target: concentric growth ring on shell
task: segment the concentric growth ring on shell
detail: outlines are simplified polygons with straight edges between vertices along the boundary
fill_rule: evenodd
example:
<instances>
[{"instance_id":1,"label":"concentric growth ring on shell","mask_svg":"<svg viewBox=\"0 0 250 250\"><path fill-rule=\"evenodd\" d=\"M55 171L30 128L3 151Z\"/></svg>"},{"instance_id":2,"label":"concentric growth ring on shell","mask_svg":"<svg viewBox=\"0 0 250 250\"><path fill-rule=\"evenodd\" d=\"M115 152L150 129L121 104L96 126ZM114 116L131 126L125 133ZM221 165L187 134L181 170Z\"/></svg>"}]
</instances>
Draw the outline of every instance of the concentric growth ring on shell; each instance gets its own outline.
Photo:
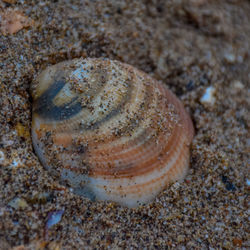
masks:
<instances>
[{"instance_id":1,"label":"concentric growth ring on shell","mask_svg":"<svg viewBox=\"0 0 250 250\"><path fill-rule=\"evenodd\" d=\"M43 165L63 182L73 187L75 193L95 199L115 201L123 205L132 207L149 202L168 184L184 176L188 167L189 157L189 146L193 137L193 125L181 102L163 85L144 73L127 64L106 59L99 59L87 58L63 62L50 67L43 71L32 85L33 107L32 134L34 147Z\"/></svg>"}]
</instances>

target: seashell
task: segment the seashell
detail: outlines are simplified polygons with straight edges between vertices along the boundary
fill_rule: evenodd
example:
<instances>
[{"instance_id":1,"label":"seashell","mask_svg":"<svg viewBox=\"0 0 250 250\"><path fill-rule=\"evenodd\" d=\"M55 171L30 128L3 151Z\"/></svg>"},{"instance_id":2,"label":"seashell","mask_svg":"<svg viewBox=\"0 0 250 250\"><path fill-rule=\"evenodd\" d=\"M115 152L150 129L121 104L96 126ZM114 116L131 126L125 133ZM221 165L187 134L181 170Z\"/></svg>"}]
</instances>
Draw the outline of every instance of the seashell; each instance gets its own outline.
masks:
<instances>
[{"instance_id":1,"label":"seashell","mask_svg":"<svg viewBox=\"0 0 250 250\"><path fill-rule=\"evenodd\" d=\"M192 122L181 103L174 94L163 85L143 72L127 64L112 60L87 58L67 61L49 67L41 73L31 87L33 100L32 137L35 150L41 162L51 173L73 189L76 194L87 196L93 200L110 200L129 207L135 207L150 201L170 183L183 178L187 171L189 163L189 147L194 134Z\"/></svg>"}]
</instances>

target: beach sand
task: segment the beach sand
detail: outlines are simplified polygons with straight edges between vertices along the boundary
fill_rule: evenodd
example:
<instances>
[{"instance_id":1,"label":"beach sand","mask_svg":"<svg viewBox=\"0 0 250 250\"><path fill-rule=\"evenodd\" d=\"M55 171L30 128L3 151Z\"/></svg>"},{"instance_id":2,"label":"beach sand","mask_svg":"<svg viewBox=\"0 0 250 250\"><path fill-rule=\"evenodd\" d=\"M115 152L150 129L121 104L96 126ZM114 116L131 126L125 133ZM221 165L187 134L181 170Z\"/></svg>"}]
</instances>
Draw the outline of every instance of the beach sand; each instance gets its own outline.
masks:
<instances>
[{"instance_id":1,"label":"beach sand","mask_svg":"<svg viewBox=\"0 0 250 250\"><path fill-rule=\"evenodd\" d=\"M162 249L249 249L250 245L249 237L248 196L250 181L249 173L250 77L250 2L246 0L216 1L193 0L189 1L93 1L89 0L83 1L30 1L0 0L0 177L0 249ZM185 179L168 187L150 204L134 209L125 208L111 202L92 202L86 198L73 194L70 189L62 185L44 169L34 152L30 135L32 102L29 90L31 83L40 71L48 66L65 60L79 57L105 57L118 60L139 68L165 84L182 100L193 120L196 132L191 149L190 169Z\"/></svg>"}]
</instances>

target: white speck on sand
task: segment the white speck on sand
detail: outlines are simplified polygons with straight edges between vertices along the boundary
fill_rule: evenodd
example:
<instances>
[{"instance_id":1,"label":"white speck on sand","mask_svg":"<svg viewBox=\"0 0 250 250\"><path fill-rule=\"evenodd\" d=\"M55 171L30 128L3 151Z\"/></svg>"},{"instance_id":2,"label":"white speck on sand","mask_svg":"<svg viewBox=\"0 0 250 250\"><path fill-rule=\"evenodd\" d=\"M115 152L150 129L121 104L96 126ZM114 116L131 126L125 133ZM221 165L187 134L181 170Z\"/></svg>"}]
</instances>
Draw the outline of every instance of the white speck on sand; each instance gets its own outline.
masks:
<instances>
[{"instance_id":1,"label":"white speck on sand","mask_svg":"<svg viewBox=\"0 0 250 250\"><path fill-rule=\"evenodd\" d=\"M204 104L206 103L209 104L213 104L215 101L214 92L215 94L215 88L211 86L209 86L205 91L205 92L202 97L201 96L200 102Z\"/></svg>"}]
</instances>

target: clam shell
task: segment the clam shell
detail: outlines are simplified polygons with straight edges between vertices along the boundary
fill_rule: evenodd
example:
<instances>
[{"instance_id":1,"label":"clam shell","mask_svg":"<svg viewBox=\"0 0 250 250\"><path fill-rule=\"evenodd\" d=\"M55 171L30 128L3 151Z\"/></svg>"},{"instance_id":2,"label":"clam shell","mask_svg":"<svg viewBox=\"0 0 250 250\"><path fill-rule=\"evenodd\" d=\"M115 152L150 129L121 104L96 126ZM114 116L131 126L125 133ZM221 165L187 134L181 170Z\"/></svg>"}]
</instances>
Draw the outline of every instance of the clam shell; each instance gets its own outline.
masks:
<instances>
[{"instance_id":1,"label":"clam shell","mask_svg":"<svg viewBox=\"0 0 250 250\"><path fill-rule=\"evenodd\" d=\"M99 200L110 200L129 207L135 207L150 201L171 182L183 178L187 171L189 163L189 147L194 134L193 126L190 118L183 106L176 96L163 85L143 72L127 64L112 60L87 58L67 61L49 67L41 73L31 87L33 100L32 137L35 150L42 164L55 176L60 179L63 183L72 187L75 193Z\"/></svg>"}]
</instances>

